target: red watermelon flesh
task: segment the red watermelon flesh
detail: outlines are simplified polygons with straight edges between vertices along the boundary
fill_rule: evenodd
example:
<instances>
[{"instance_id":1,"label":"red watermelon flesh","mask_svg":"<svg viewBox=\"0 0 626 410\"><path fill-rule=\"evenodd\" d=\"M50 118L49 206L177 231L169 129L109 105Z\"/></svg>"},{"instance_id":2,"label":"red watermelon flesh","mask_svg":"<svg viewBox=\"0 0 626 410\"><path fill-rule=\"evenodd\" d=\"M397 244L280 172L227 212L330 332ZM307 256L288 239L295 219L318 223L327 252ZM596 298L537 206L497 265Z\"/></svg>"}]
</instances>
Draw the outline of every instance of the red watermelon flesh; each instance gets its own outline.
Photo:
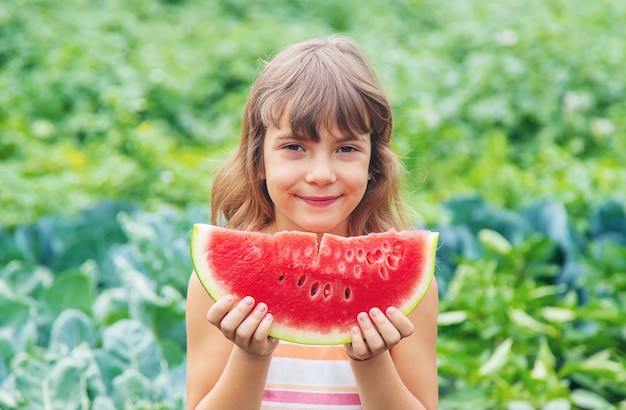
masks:
<instances>
[{"instance_id":1,"label":"red watermelon flesh","mask_svg":"<svg viewBox=\"0 0 626 410\"><path fill-rule=\"evenodd\" d=\"M269 335L292 342L307 344L339 344L351 341L350 330L356 323L357 314L378 307L384 310L389 306L394 306L407 315L416 307L430 286L433 276L438 233L424 230L391 231L347 238L326 233L318 244L316 233L285 231L274 234L233 230L206 224L194 224L191 245L192 259L196 274L211 297L216 300L228 293L239 299L250 294L258 302L266 302L275 320Z\"/></svg>"}]
</instances>

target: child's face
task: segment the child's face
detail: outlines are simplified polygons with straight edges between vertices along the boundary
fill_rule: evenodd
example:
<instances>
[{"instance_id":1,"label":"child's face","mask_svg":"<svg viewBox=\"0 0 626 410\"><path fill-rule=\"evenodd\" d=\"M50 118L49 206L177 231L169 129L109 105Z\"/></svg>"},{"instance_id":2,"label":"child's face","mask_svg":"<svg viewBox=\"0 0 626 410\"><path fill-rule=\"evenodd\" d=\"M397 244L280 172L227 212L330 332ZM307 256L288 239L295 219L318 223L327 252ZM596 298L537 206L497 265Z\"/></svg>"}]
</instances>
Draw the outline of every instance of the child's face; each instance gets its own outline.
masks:
<instances>
[{"instance_id":1,"label":"child's face","mask_svg":"<svg viewBox=\"0 0 626 410\"><path fill-rule=\"evenodd\" d=\"M267 188L275 209L275 220L267 231L295 230L322 233L327 232L347 236L348 220L349 216L363 198L367 186L371 148L370 134L356 135L323 134L319 142L295 138L289 126L283 123L279 128L270 126L266 133L263 153Z\"/></svg>"}]
</instances>

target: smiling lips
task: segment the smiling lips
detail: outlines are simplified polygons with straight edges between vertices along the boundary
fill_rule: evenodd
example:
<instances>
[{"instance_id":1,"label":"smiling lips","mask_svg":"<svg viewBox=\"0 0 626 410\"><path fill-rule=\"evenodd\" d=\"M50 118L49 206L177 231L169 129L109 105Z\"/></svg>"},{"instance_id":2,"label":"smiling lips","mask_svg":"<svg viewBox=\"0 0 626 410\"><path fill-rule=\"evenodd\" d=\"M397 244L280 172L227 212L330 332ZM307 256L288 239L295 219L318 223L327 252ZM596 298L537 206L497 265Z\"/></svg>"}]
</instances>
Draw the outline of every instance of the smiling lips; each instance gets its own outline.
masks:
<instances>
[{"instance_id":1,"label":"smiling lips","mask_svg":"<svg viewBox=\"0 0 626 410\"><path fill-rule=\"evenodd\" d=\"M300 196L299 198L309 205L318 206L326 206L331 204L335 202L339 197L340 196L335 196L313 197L306 197Z\"/></svg>"}]
</instances>

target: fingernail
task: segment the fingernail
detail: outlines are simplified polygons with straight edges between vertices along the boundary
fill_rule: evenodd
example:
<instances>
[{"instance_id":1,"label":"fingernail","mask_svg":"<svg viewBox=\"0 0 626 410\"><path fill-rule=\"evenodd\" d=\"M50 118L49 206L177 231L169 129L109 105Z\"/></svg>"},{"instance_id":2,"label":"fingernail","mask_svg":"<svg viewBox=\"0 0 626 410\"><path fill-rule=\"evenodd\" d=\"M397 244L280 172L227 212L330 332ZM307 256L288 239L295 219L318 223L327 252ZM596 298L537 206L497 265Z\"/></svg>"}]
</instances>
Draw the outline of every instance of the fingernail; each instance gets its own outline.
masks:
<instances>
[{"instance_id":1,"label":"fingernail","mask_svg":"<svg viewBox=\"0 0 626 410\"><path fill-rule=\"evenodd\" d=\"M257 308L256 306L257 311L262 312L266 310L266 305L262 303L261 303L257 305Z\"/></svg>"},{"instance_id":2,"label":"fingernail","mask_svg":"<svg viewBox=\"0 0 626 410\"><path fill-rule=\"evenodd\" d=\"M269 312L268 314L266 314L264 319L267 321L271 321L273 317L272 316Z\"/></svg>"},{"instance_id":3,"label":"fingernail","mask_svg":"<svg viewBox=\"0 0 626 410\"><path fill-rule=\"evenodd\" d=\"M352 334L357 335L359 334L359 328L356 326L352 328Z\"/></svg>"},{"instance_id":4,"label":"fingernail","mask_svg":"<svg viewBox=\"0 0 626 410\"><path fill-rule=\"evenodd\" d=\"M254 302L253 298L249 296L246 296L243 300L245 304L250 305L252 305Z\"/></svg>"},{"instance_id":5,"label":"fingernail","mask_svg":"<svg viewBox=\"0 0 626 410\"><path fill-rule=\"evenodd\" d=\"M224 297L224 300L229 303L233 301L234 299L232 295L229 294Z\"/></svg>"},{"instance_id":6,"label":"fingernail","mask_svg":"<svg viewBox=\"0 0 626 410\"><path fill-rule=\"evenodd\" d=\"M396 308L393 307L389 307L387 310L387 314L391 316L392 315L396 314L398 312Z\"/></svg>"},{"instance_id":7,"label":"fingernail","mask_svg":"<svg viewBox=\"0 0 626 410\"><path fill-rule=\"evenodd\" d=\"M378 308L374 308L372 309L371 310L371 314L373 317L378 316L381 312Z\"/></svg>"},{"instance_id":8,"label":"fingernail","mask_svg":"<svg viewBox=\"0 0 626 410\"><path fill-rule=\"evenodd\" d=\"M363 321L367 321L368 317L366 313L362 312L358 315L359 320Z\"/></svg>"}]
</instances>

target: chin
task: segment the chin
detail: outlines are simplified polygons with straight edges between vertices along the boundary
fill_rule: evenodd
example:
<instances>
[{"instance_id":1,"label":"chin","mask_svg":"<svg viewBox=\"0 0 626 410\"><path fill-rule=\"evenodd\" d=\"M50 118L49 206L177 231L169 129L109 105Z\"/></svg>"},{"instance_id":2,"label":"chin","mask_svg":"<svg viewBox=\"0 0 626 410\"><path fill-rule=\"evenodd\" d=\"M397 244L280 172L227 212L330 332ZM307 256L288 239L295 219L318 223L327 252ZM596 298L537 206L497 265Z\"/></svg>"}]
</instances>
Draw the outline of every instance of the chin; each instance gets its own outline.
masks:
<instances>
[{"instance_id":1,"label":"chin","mask_svg":"<svg viewBox=\"0 0 626 410\"><path fill-rule=\"evenodd\" d=\"M347 232L347 227L344 228L340 225L328 225L313 224L305 226L305 230L307 231L319 234L328 233L339 235L345 235Z\"/></svg>"}]
</instances>

